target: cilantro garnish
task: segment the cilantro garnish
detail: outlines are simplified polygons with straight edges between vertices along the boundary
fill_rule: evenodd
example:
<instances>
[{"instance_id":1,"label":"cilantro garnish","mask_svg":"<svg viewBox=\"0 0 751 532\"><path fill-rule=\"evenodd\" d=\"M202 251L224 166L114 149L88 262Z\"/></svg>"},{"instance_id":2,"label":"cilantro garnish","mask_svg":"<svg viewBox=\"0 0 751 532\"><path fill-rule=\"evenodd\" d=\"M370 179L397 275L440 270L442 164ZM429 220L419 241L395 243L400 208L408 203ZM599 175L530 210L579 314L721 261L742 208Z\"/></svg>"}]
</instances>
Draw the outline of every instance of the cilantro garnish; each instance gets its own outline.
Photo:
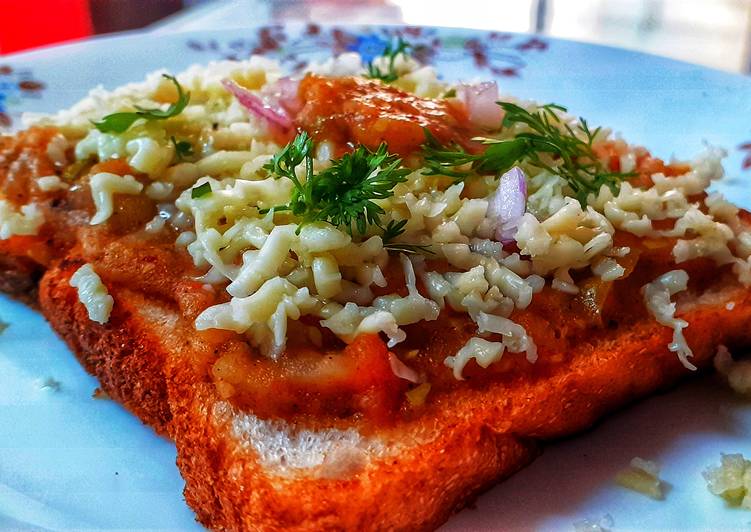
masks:
<instances>
[{"instance_id":1,"label":"cilantro garnish","mask_svg":"<svg viewBox=\"0 0 751 532\"><path fill-rule=\"evenodd\" d=\"M273 208L275 212L288 211L300 218L299 228L306 224L318 221L324 221L338 227L343 227L350 235L355 231L361 235L365 235L370 225L388 231L392 238L400 232L404 224L398 227L391 223L384 228L381 217L386 211L374 201L391 197L395 185L404 181L411 170L401 167L401 158L387 153L387 146L382 143L375 152L361 145L332 163L330 167L318 173L313 173L313 140L304 131L278 153L265 166L275 177L288 177L295 184L289 204ZM305 180L297 178L296 167L305 163Z\"/></svg>"},{"instance_id":2,"label":"cilantro garnish","mask_svg":"<svg viewBox=\"0 0 751 532\"><path fill-rule=\"evenodd\" d=\"M189 102L190 98L190 92L185 92L175 77L164 73L163 77L171 81L175 85L178 95L178 99L165 110L157 109L147 109L136 106L137 111L131 112L120 112L107 115L97 122L92 122L97 129L104 133L122 133L129 129L133 123L140 119L151 120L158 120L170 118L176 116L182 112Z\"/></svg>"},{"instance_id":3,"label":"cilantro garnish","mask_svg":"<svg viewBox=\"0 0 751 532\"><path fill-rule=\"evenodd\" d=\"M511 140L500 141L485 139L487 147L481 154L469 154L457 146L443 147L428 131L423 149L427 173L445 175L460 179L472 174L501 174L517 163L524 162L563 178L581 203L585 203L589 193L597 193L603 184L616 191L623 180L632 177L633 173L610 172L595 154L592 145L601 128L591 130L587 122L582 117L574 128L559 117L557 112L566 112L566 108L555 104L545 104L532 113L511 102L497 102L505 112L503 127L510 127L516 124L524 124L530 130L518 134ZM471 163L471 172L456 169L456 167Z\"/></svg>"},{"instance_id":4,"label":"cilantro garnish","mask_svg":"<svg viewBox=\"0 0 751 532\"><path fill-rule=\"evenodd\" d=\"M398 75L396 71L395 64L396 58L400 55L406 56L407 51L413 47L401 37L399 37L396 43L388 43L382 55L388 60L388 68L384 71L379 67L375 65L373 60L369 61L367 65L367 72L366 77L374 79L378 79L386 83L390 83L398 79Z\"/></svg>"}]
</instances>

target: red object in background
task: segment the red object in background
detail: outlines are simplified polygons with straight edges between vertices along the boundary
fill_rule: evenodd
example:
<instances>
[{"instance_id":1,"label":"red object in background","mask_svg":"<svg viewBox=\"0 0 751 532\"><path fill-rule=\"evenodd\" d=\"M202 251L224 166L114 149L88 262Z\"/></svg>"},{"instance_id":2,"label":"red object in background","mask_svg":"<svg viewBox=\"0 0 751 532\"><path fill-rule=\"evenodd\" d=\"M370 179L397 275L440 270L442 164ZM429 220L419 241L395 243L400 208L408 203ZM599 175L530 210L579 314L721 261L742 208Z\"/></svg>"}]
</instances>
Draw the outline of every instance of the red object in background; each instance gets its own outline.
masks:
<instances>
[{"instance_id":1,"label":"red object in background","mask_svg":"<svg viewBox=\"0 0 751 532\"><path fill-rule=\"evenodd\" d=\"M92 26L88 0L0 0L0 55L44 45L86 37L92 34Z\"/></svg>"}]
</instances>

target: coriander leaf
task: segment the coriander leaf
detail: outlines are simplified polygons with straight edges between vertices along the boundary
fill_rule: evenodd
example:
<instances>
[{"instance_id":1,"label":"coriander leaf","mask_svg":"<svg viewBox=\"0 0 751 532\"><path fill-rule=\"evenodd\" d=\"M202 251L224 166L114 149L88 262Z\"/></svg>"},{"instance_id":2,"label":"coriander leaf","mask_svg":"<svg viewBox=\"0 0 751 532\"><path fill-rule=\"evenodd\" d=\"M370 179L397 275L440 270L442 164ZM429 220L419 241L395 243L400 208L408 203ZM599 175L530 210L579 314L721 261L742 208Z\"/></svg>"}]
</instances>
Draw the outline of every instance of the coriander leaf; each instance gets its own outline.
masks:
<instances>
[{"instance_id":1,"label":"coriander leaf","mask_svg":"<svg viewBox=\"0 0 751 532\"><path fill-rule=\"evenodd\" d=\"M393 186L404 181L411 170L401 167L401 158L388 154L386 145L382 144L375 152L359 145L355 150L332 162L330 167L317 174L313 172L312 157L313 142L304 131L271 159L264 167L277 177L288 177L294 184L290 202L274 209L290 211L300 219L299 228L314 221L325 221L337 227L343 227L351 234L355 231L363 236L371 225L382 228L381 217L386 212L375 201L393 196ZM305 162L305 181L299 180L294 169Z\"/></svg>"},{"instance_id":2,"label":"coriander leaf","mask_svg":"<svg viewBox=\"0 0 751 532\"><path fill-rule=\"evenodd\" d=\"M382 56L388 60L388 65L386 70L384 71L379 67L375 65L372 59L367 65L367 72L366 77L374 79L378 79L386 83L390 83L398 79L398 74L395 67L395 63L396 59L400 54L406 56L407 51L413 47L399 36L396 44L390 43L386 46Z\"/></svg>"},{"instance_id":3,"label":"coriander leaf","mask_svg":"<svg viewBox=\"0 0 751 532\"><path fill-rule=\"evenodd\" d=\"M104 133L115 133L119 134L124 132L128 129L139 119L152 120L166 119L176 116L182 112L189 102L190 98L190 92L185 92L175 77L164 73L163 77L171 81L175 86L177 90L178 96L177 100L169 105L167 109L147 109L137 106L135 112L119 112L104 116L100 121L92 122L97 129Z\"/></svg>"},{"instance_id":4,"label":"coriander leaf","mask_svg":"<svg viewBox=\"0 0 751 532\"><path fill-rule=\"evenodd\" d=\"M443 94L442 98L451 98L456 97L457 93L456 88L454 88L452 87Z\"/></svg>"},{"instance_id":5,"label":"coriander leaf","mask_svg":"<svg viewBox=\"0 0 751 532\"><path fill-rule=\"evenodd\" d=\"M212 191L210 183L206 182L202 184L191 189L191 199L197 199L205 196L211 194Z\"/></svg>"},{"instance_id":6,"label":"coriander leaf","mask_svg":"<svg viewBox=\"0 0 751 532\"><path fill-rule=\"evenodd\" d=\"M101 121L93 122L94 126L100 131L106 133L124 133L134 122L143 117L137 112L119 112L111 114L105 116Z\"/></svg>"},{"instance_id":7,"label":"coriander leaf","mask_svg":"<svg viewBox=\"0 0 751 532\"><path fill-rule=\"evenodd\" d=\"M296 189L302 189L303 185L298 179L294 169L305 160L307 173L312 176L312 156L313 142L307 133L303 131L299 134L279 152L272 157L272 159L262 167L278 177L287 177L291 179L295 185Z\"/></svg>"},{"instance_id":8,"label":"coriander leaf","mask_svg":"<svg viewBox=\"0 0 751 532\"><path fill-rule=\"evenodd\" d=\"M188 141L177 141L175 137L171 135L170 140L174 146L177 157L180 160L190 157L194 154L193 149L193 145Z\"/></svg>"}]
</instances>

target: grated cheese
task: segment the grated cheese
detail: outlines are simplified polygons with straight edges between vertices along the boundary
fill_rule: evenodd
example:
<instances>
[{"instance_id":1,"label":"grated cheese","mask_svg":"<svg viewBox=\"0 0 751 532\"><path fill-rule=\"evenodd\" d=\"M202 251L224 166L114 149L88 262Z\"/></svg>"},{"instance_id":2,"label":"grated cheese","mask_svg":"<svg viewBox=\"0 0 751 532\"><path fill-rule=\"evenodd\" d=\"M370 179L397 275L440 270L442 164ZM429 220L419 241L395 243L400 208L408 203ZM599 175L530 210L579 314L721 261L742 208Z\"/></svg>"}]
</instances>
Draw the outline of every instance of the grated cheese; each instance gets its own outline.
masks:
<instances>
[{"instance_id":1,"label":"grated cheese","mask_svg":"<svg viewBox=\"0 0 751 532\"><path fill-rule=\"evenodd\" d=\"M713 362L716 370L726 379L728 384L732 390L741 395L751 397L751 361L746 360L735 361L725 345L719 345Z\"/></svg>"},{"instance_id":2,"label":"grated cheese","mask_svg":"<svg viewBox=\"0 0 751 532\"><path fill-rule=\"evenodd\" d=\"M54 175L49 175L40 177L35 180L37 186L41 191L46 192L51 192L68 189L69 185L61 180L58 176Z\"/></svg>"},{"instance_id":3,"label":"grated cheese","mask_svg":"<svg viewBox=\"0 0 751 532\"><path fill-rule=\"evenodd\" d=\"M721 453L721 465L708 467L702 474L706 481L708 489L712 494L723 498L732 506L739 506L746 509L751 509L751 461L747 460L742 454L727 454Z\"/></svg>"},{"instance_id":4,"label":"grated cheese","mask_svg":"<svg viewBox=\"0 0 751 532\"><path fill-rule=\"evenodd\" d=\"M0 199L0 240L6 240L15 235L36 235L44 222L43 214L35 202L22 206L17 211L12 204L4 199Z\"/></svg>"},{"instance_id":5,"label":"grated cheese","mask_svg":"<svg viewBox=\"0 0 751 532\"><path fill-rule=\"evenodd\" d=\"M663 484L659 476L660 468L655 462L636 457L631 460L629 467L622 470L616 475L615 480L619 485L645 495L656 500L664 499Z\"/></svg>"},{"instance_id":6,"label":"grated cheese","mask_svg":"<svg viewBox=\"0 0 751 532\"><path fill-rule=\"evenodd\" d=\"M96 211L90 221L90 225L98 225L108 220L113 213L114 207L113 197L115 193L136 195L140 193L144 186L131 175L121 176L105 172L101 172L92 176L90 180L90 188Z\"/></svg>"},{"instance_id":7,"label":"grated cheese","mask_svg":"<svg viewBox=\"0 0 751 532\"><path fill-rule=\"evenodd\" d=\"M148 198L159 201L168 199L172 195L174 188L174 184L169 182L156 181L149 184L145 189L145 193Z\"/></svg>"},{"instance_id":8,"label":"grated cheese","mask_svg":"<svg viewBox=\"0 0 751 532\"><path fill-rule=\"evenodd\" d=\"M682 364L689 370L697 370L696 366L689 362L688 358L693 356L691 349L688 345L682 331L689 325L686 321L675 317L676 304L669 299L677 293L687 289L688 275L684 270L673 270L664 274L642 288L642 292L646 307L660 324L673 328L673 341L668 346L669 351L676 353Z\"/></svg>"},{"instance_id":9,"label":"grated cheese","mask_svg":"<svg viewBox=\"0 0 751 532\"><path fill-rule=\"evenodd\" d=\"M90 320L103 324L108 322L114 302L113 298L109 295L106 287L102 282L100 277L94 270L92 264L85 264L78 269L72 276L69 282L70 286L76 288L78 292L79 301L84 305Z\"/></svg>"},{"instance_id":10,"label":"grated cheese","mask_svg":"<svg viewBox=\"0 0 751 532\"><path fill-rule=\"evenodd\" d=\"M473 337L453 356L449 356L444 360L444 364L448 367L452 369L454 377L458 380L463 380L462 372L469 361L474 359L480 367L485 368L496 362L500 361L505 349L504 343L498 342L491 342L477 337Z\"/></svg>"},{"instance_id":11,"label":"grated cheese","mask_svg":"<svg viewBox=\"0 0 751 532\"><path fill-rule=\"evenodd\" d=\"M620 265L617 262L614 258L604 257L594 263L592 267L592 272L606 282L614 281L622 277L625 273L625 269Z\"/></svg>"}]
</instances>

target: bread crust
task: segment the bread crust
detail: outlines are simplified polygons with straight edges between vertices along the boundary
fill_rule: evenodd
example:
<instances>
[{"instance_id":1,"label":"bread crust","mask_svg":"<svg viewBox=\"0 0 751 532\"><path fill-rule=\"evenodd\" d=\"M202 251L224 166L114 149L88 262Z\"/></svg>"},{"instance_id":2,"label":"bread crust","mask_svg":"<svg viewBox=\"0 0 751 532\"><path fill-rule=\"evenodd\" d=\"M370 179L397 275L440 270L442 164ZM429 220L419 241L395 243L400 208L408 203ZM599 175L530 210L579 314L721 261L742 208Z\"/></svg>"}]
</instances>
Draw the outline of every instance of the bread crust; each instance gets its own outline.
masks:
<instances>
[{"instance_id":1,"label":"bread crust","mask_svg":"<svg viewBox=\"0 0 751 532\"><path fill-rule=\"evenodd\" d=\"M205 370L192 354L199 339L187 340L193 328L168 304L116 286L108 287L116 302L110 322L103 326L90 321L68 280L82 260L69 258L47 272L40 286L40 302L44 314L90 372L99 378L105 390L159 432L167 434L177 443L177 463L186 482L185 498L203 524L214 530L430 530L440 525L456 510L470 503L481 491L526 465L545 442L585 429L609 411L691 375L666 348L672 333L649 316L629 330L617 330L599 345L578 347L564 363L548 374L478 389L463 388L429 403L423 416L390 428L374 436L400 440L398 452L369 458L360 468L332 477L316 469L281 472L264 466L253 444L238 437L232 423L241 413L228 411ZM717 345L751 345L751 294L737 285L689 307L682 315L690 324L685 333L695 355L691 361L700 367L709 366ZM731 313L724 307L727 300L736 303Z\"/></svg>"},{"instance_id":2,"label":"bread crust","mask_svg":"<svg viewBox=\"0 0 751 532\"><path fill-rule=\"evenodd\" d=\"M86 309L78 300L78 294L69 284L70 277L85 262L77 258L69 258L61 261L42 278L39 291L39 303L46 318L54 329L69 346L84 368L99 380L102 390L125 407L160 434L168 437L171 414L163 371L165 354L148 325L139 321L128 307L122 304L114 306L109 322L103 325L90 320ZM128 297L124 295L120 299L121 303Z\"/></svg>"}]
</instances>

